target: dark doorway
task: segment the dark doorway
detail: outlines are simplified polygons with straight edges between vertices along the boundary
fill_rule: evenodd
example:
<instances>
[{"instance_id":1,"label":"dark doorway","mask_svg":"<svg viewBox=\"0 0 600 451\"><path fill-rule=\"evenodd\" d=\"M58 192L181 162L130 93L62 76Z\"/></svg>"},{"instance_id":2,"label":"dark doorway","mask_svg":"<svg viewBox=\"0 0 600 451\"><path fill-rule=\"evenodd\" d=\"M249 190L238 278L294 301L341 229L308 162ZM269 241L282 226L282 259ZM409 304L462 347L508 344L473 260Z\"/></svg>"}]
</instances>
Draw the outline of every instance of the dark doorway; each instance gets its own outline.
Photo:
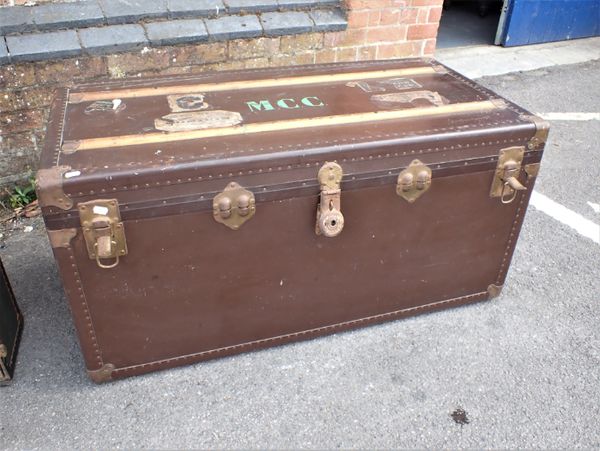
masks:
<instances>
[{"instance_id":1,"label":"dark doorway","mask_svg":"<svg viewBox=\"0 0 600 451\"><path fill-rule=\"evenodd\" d=\"M447 48L480 45L493 45L498 28L503 4L501 0L445 0L437 40L437 48Z\"/></svg>"}]
</instances>

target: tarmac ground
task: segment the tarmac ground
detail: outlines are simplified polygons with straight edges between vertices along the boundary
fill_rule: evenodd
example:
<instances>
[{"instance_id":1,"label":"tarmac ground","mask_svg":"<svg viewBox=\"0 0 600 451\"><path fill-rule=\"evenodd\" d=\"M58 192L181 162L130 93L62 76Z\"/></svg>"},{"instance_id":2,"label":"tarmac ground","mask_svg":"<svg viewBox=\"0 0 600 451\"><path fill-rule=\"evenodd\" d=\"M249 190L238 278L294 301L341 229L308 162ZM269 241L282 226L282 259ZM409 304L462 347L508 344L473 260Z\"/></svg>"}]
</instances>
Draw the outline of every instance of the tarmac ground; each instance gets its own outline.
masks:
<instances>
[{"instance_id":1,"label":"tarmac ground","mask_svg":"<svg viewBox=\"0 0 600 451\"><path fill-rule=\"evenodd\" d=\"M15 382L0 389L0 449L63 448L571 448L600 448L600 244L530 205L502 296L495 300L275 348L156 373L98 386L88 381L68 308L41 220L14 223L13 230L5 230L1 254L26 319ZM600 120L553 121L536 190L593 224L600 224L600 213L593 208L600 202ZM483 78L482 83L535 113L600 111L600 60ZM34 228L29 234L23 231L28 224Z\"/></svg>"}]
</instances>

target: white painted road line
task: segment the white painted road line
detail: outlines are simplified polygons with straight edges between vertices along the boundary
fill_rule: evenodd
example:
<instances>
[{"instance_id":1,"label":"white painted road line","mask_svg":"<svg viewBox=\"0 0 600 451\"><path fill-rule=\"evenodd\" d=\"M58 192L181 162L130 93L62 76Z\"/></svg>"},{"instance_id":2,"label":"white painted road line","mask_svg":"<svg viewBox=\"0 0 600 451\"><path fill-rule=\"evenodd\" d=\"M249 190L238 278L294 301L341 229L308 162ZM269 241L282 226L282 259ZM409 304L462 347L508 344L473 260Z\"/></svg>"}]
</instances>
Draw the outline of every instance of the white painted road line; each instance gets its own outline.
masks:
<instances>
[{"instance_id":1,"label":"white painted road line","mask_svg":"<svg viewBox=\"0 0 600 451\"><path fill-rule=\"evenodd\" d=\"M595 213L600 213L600 204L587 201L587 204L593 209Z\"/></svg>"},{"instance_id":2,"label":"white painted road line","mask_svg":"<svg viewBox=\"0 0 600 451\"><path fill-rule=\"evenodd\" d=\"M537 115L541 117L545 120L568 121L581 121L600 120L600 113L584 112L551 112L547 113L537 113Z\"/></svg>"},{"instance_id":3,"label":"white painted road line","mask_svg":"<svg viewBox=\"0 0 600 451\"><path fill-rule=\"evenodd\" d=\"M533 191L530 202L533 207L560 222L570 227L576 231L581 235L590 239L600 245L600 226L591 221L579 214L561 205L544 195L536 191Z\"/></svg>"}]
</instances>

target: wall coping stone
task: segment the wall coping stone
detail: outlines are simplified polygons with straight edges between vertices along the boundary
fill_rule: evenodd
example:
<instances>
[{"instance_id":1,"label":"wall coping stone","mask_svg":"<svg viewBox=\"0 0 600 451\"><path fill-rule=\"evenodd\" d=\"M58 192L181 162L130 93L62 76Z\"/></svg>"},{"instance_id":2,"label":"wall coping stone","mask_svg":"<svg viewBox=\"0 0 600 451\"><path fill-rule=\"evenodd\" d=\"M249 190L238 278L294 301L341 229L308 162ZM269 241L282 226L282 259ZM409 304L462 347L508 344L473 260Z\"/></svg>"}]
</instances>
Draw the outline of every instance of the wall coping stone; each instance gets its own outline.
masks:
<instances>
[{"instance_id":1,"label":"wall coping stone","mask_svg":"<svg viewBox=\"0 0 600 451\"><path fill-rule=\"evenodd\" d=\"M158 46L270 36L277 36L345 30L348 26L345 14L341 7L342 0L85 0L71 3L54 3L31 7L20 6L0 8L0 65L21 61L51 60L81 55L103 55L133 50L147 46ZM249 8L257 12L251 14L246 12ZM245 12L238 16L233 11Z\"/></svg>"},{"instance_id":2,"label":"wall coping stone","mask_svg":"<svg viewBox=\"0 0 600 451\"><path fill-rule=\"evenodd\" d=\"M148 44L148 40L143 27L138 24L123 24L119 25L112 25L104 27L89 28L85 28L78 31L79 36L82 48L85 53L92 55L99 55L139 49Z\"/></svg>"},{"instance_id":3,"label":"wall coping stone","mask_svg":"<svg viewBox=\"0 0 600 451\"><path fill-rule=\"evenodd\" d=\"M75 29L60 31L44 33L39 33L16 36L6 36L6 42L9 50L11 62L20 61L38 61L48 59L48 55L52 55L53 58L63 58L81 55L82 51Z\"/></svg>"},{"instance_id":4,"label":"wall coping stone","mask_svg":"<svg viewBox=\"0 0 600 451\"><path fill-rule=\"evenodd\" d=\"M315 24L307 12L276 12L274 13L266 13L261 15L261 20L266 36L278 36L292 34L306 33L314 30Z\"/></svg>"},{"instance_id":5,"label":"wall coping stone","mask_svg":"<svg viewBox=\"0 0 600 451\"><path fill-rule=\"evenodd\" d=\"M51 3L29 8L31 11L31 16L37 30L44 31L65 28L76 28L93 26L106 24L106 20L104 14L97 1L93 0L84 0L71 3Z\"/></svg>"},{"instance_id":6,"label":"wall coping stone","mask_svg":"<svg viewBox=\"0 0 600 451\"><path fill-rule=\"evenodd\" d=\"M106 18L107 24L118 24L131 23L146 19L166 18L168 15L167 4L166 0L98 0Z\"/></svg>"},{"instance_id":7,"label":"wall coping stone","mask_svg":"<svg viewBox=\"0 0 600 451\"><path fill-rule=\"evenodd\" d=\"M167 0L167 8L169 12L169 18L185 18L208 17L214 17L222 15L226 13L226 8L222 0Z\"/></svg>"},{"instance_id":8,"label":"wall coping stone","mask_svg":"<svg viewBox=\"0 0 600 451\"><path fill-rule=\"evenodd\" d=\"M191 19L187 20L182 20L148 23L144 25L148 39L152 45L158 46L165 45L173 45L187 43L193 43L207 41L209 37L205 24L202 20L196 19Z\"/></svg>"},{"instance_id":9,"label":"wall coping stone","mask_svg":"<svg viewBox=\"0 0 600 451\"><path fill-rule=\"evenodd\" d=\"M243 16L226 16L216 19L207 20L206 24L211 40L227 40L243 38L251 38L263 36L263 29L257 15L245 15Z\"/></svg>"},{"instance_id":10,"label":"wall coping stone","mask_svg":"<svg viewBox=\"0 0 600 451\"><path fill-rule=\"evenodd\" d=\"M307 10L342 7L343 0L79 0L66 3L52 3L30 6L14 6L0 7L0 35L18 34L39 31L51 31L59 29L75 29L106 24L138 23L143 20L214 17L225 14L256 13L281 11Z\"/></svg>"},{"instance_id":11,"label":"wall coping stone","mask_svg":"<svg viewBox=\"0 0 600 451\"><path fill-rule=\"evenodd\" d=\"M1 40L0 38L0 65L2 64L6 64L9 62L9 58L8 51L5 40L3 37Z\"/></svg>"}]
</instances>

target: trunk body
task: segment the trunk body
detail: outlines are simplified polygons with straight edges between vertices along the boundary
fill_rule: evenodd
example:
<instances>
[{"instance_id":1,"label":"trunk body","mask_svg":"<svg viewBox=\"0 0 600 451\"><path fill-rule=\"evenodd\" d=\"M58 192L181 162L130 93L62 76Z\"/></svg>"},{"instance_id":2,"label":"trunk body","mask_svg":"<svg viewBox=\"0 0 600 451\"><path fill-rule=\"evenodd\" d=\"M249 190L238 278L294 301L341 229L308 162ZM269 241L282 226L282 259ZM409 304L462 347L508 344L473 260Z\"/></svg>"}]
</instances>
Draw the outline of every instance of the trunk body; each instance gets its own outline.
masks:
<instances>
[{"instance_id":1,"label":"trunk body","mask_svg":"<svg viewBox=\"0 0 600 451\"><path fill-rule=\"evenodd\" d=\"M18 345L23 324L22 316L17 305L5 271L1 261L0 262L0 386L9 383L13 378L17 352Z\"/></svg>"},{"instance_id":2,"label":"trunk body","mask_svg":"<svg viewBox=\"0 0 600 451\"><path fill-rule=\"evenodd\" d=\"M54 104L38 182L38 193L48 231L74 317L90 376L98 382L283 343L493 297L503 285L542 154L548 126L527 112L431 60L419 59L260 70L90 85L59 93ZM340 180L319 176L340 172Z\"/></svg>"}]
</instances>

